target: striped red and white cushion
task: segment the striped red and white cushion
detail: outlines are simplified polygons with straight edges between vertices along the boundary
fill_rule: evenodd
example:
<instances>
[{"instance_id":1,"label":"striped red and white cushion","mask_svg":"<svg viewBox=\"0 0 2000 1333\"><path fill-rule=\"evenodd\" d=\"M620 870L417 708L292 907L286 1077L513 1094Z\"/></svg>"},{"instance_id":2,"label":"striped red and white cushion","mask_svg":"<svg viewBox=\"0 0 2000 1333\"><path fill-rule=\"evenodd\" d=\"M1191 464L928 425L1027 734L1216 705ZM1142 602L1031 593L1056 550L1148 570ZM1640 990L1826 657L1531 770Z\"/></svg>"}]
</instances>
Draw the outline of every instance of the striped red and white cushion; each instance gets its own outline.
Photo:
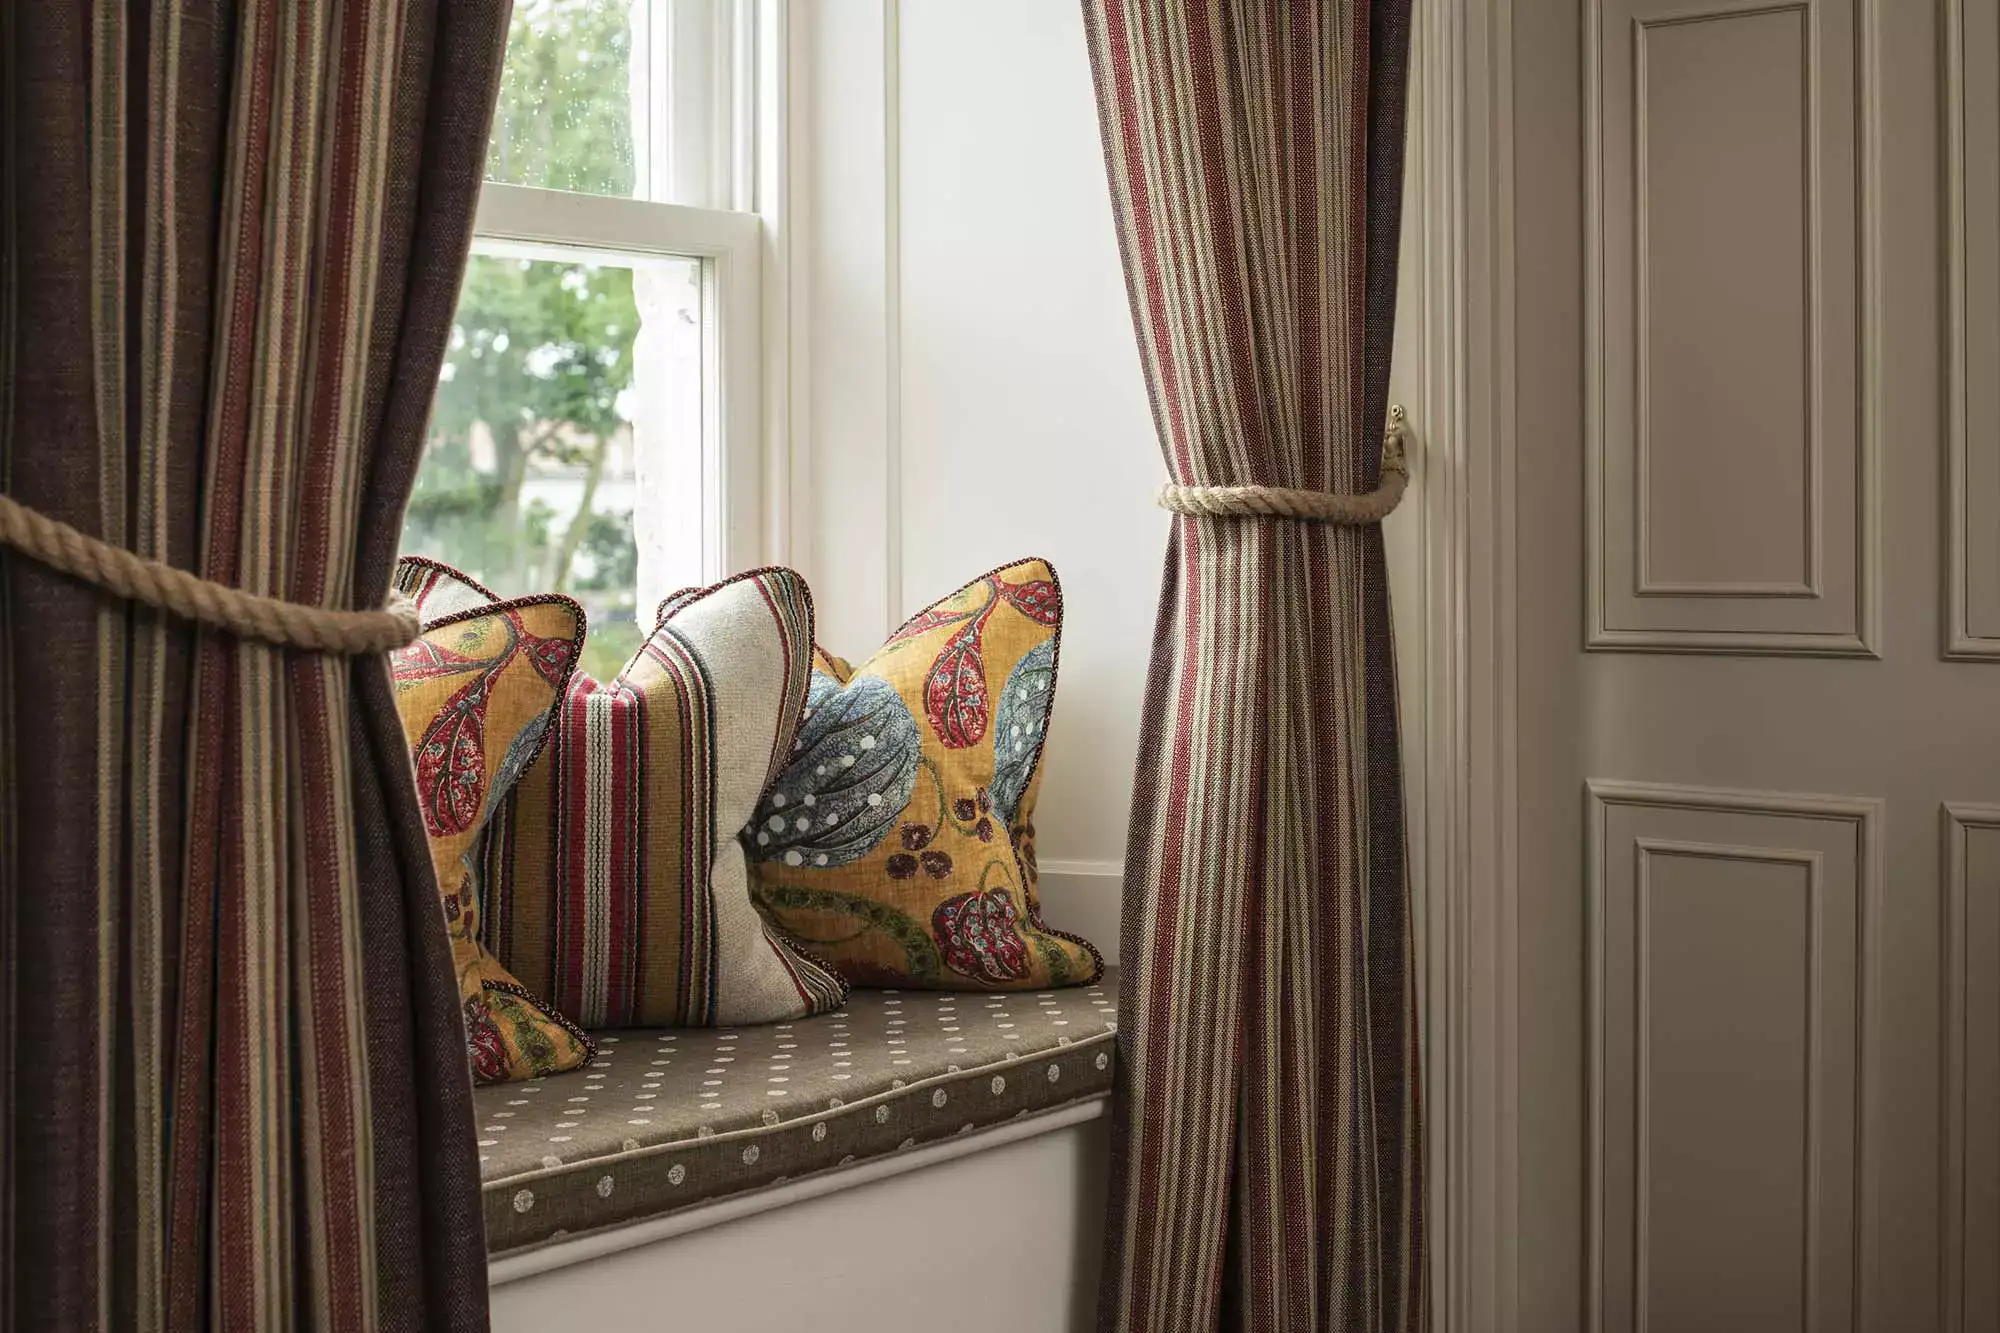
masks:
<instances>
[{"instance_id":1,"label":"striped red and white cushion","mask_svg":"<svg viewBox=\"0 0 2000 1333\"><path fill-rule=\"evenodd\" d=\"M494 818L481 860L485 942L527 986L586 1027L697 1026L786 1020L838 1007L846 993L836 974L769 928L752 903L745 857L737 837L793 746L811 670L813 610L805 581L790 570L764 569L668 599L650 638L614 681L600 682L578 673L560 706L546 752Z\"/></svg>"}]
</instances>

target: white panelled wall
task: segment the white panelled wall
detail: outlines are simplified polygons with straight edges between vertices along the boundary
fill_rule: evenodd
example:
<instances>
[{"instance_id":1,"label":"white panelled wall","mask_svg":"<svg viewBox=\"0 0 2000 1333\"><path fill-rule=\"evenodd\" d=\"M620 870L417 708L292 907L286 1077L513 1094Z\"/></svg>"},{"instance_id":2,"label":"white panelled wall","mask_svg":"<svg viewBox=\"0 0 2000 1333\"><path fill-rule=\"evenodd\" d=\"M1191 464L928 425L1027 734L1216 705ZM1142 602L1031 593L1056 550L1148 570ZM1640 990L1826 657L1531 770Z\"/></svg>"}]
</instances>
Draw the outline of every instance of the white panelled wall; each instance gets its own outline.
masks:
<instances>
[{"instance_id":1,"label":"white panelled wall","mask_svg":"<svg viewBox=\"0 0 2000 1333\"><path fill-rule=\"evenodd\" d=\"M795 370L810 388L794 400L794 483L807 530L799 563L813 582L822 644L843 656L864 656L907 615L991 567L1032 554L1053 562L1066 592L1060 682L1036 820L1049 918L1115 953L1121 868L1141 704L1169 519L1150 499L1163 473L1125 296L1078 0L886 0L792 5L794 238ZM1398 588L1417 588L1419 518L1400 518L1391 525ZM1407 612L1400 619L1406 656L1424 617ZM1420 736L1410 736L1412 792L1419 793Z\"/></svg>"}]
</instances>

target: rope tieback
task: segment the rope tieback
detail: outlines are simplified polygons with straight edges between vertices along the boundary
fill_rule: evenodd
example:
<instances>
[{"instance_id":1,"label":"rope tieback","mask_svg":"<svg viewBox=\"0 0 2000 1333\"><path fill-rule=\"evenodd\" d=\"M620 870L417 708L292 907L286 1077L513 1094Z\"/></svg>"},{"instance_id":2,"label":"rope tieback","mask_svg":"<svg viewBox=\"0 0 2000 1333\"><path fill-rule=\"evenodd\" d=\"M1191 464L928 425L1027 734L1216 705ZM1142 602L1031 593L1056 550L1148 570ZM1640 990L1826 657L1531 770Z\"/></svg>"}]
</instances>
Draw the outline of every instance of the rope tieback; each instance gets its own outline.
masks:
<instances>
[{"instance_id":1,"label":"rope tieback","mask_svg":"<svg viewBox=\"0 0 2000 1333\"><path fill-rule=\"evenodd\" d=\"M414 602L396 592L382 609L366 611L337 610L294 603L229 587L116 547L0 494L0 542L43 564L120 596L235 635L285 647L339 655L377 654L408 644L418 636L419 622Z\"/></svg>"},{"instance_id":2,"label":"rope tieback","mask_svg":"<svg viewBox=\"0 0 2000 1333\"><path fill-rule=\"evenodd\" d=\"M1162 485L1155 496L1160 507L1182 514L1210 518L1253 517L1281 517L1344 525L1377 524L1396 508L1404 493L1408 478L1406 451L1406 411L1399 405L1391 407L1383 443L1381 480L1374 490L1361 494L1345 494L1287 487Z\"/></svg>"}]
</instances>

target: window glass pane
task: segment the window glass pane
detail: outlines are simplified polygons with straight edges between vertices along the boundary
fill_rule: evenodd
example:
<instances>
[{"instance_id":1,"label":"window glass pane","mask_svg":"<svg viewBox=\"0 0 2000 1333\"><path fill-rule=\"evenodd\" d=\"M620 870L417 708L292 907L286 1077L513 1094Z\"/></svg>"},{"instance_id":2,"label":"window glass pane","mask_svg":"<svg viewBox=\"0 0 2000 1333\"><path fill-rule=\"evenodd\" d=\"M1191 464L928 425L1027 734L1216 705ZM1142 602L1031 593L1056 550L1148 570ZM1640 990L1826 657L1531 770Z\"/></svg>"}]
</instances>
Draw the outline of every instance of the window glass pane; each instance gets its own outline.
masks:
<instances>
[{"instance_id":1,"label":"window glass pane","mask_svg":"<svg viewBox=\"0 0 2000 1333\"><path fill-rule=\"evenodd\" d=\"M646 0L516 0L487 161L487 178L505 183L625 197L643 195L648 71Z\"/></svg>"},{"instance_id":2,"label":"window glass pane","mask_svg":"<svg viewBox=\"0 0 2000 1333\"><path fill-rule=\"evenodd\" d=\"M487 178L503 183L716 208L749 208L737 152L738 122L752 101L747 11L734 0L517 0L487 158Z\"/></svg>"},{"instance_id":3,"label":"window glass pane","mask_svg":"<svg viewBox=\"0 0 2000 1333\"><path fill-rule=\"evenodd\" d=\"M476 252L469 265L441 377L425 454L403 532L402 549L454 565L505 598L553 590L582 602L589 620L583 667L599 678L612 678L638 647L660 597L703 577L703 309L701 262L677 257L644 257L613 264L592 257L535 258Z\"/></svg>"}]
</instances>

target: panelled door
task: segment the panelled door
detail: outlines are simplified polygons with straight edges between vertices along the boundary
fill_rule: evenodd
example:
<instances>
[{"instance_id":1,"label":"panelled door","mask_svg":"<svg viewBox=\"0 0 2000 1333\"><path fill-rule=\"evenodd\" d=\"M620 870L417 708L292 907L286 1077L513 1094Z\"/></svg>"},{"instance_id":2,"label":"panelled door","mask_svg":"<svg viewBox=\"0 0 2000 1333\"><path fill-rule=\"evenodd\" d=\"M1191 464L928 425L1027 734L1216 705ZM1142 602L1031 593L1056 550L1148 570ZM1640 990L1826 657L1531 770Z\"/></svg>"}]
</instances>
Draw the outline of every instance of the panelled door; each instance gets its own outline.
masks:
<instances>
[{"instance_id":1,"label":"panelled door","mask_svg":"<svg viewBox=\"0 0 2000 1333\"><path fill-rule=\"evenodd\" d=\"M1525 1333L1742 1333L1959 1330L2000 1333L2000 81L2000 0L1513 0L1519 880L1519 1328Z\"/></svg>"}]
</instances>

